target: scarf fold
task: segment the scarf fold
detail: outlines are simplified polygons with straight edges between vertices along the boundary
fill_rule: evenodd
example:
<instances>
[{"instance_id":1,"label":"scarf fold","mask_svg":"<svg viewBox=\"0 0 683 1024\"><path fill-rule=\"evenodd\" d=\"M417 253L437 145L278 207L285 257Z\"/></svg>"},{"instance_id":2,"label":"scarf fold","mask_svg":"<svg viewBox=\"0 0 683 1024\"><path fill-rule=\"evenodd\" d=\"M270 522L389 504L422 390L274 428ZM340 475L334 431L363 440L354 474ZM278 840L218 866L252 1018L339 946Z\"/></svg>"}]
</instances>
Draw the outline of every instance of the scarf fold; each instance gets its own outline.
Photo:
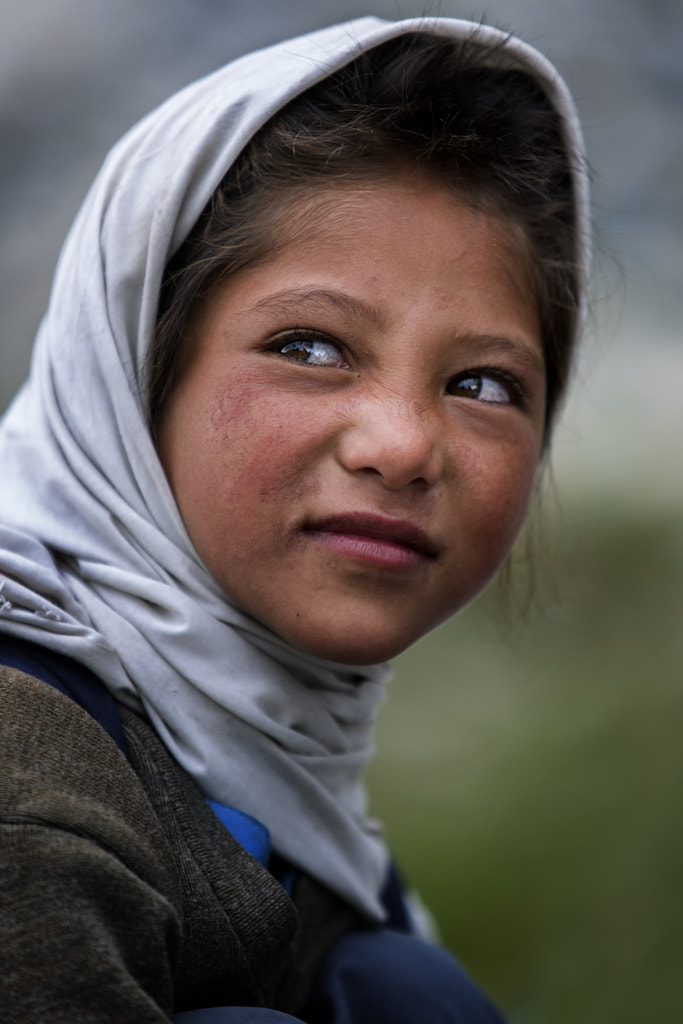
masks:
<instances>
[{"instance_id":1,"label":"scarf fold","mask_svg":"<svg viewBox=\"0 0 683 1024\"><path fill-rule=\"evenodd\" d=\"M267 825L276 852L317 879L374 921L384 917L379 898L387 867L387 853L377 825L367 817L362 775L372 752L372 727L388 672L382 665L348 668L299 652L235 607L208 574L188 537L148 432L140 374L154 326L164 267L192 227L225 172L256 130L287 101L374 45L411 30L459 39L474 36L484 48L499 49L504 33L452 19L417 19L394 23L364 18L245 56L181 91L134 127L109 154L76 219L60 257L48 310L37 337L29 378L0 424L0 630L74 658L95 672L122 703L145 710L168 749L211 800L236 807ZM568 148L573 155L583 263L588 253L587 185L576 113L564 84L546 59L518 40L509 39L498 58L526 69L542 84L563 118Z\"/></svg>"}]
</instances>

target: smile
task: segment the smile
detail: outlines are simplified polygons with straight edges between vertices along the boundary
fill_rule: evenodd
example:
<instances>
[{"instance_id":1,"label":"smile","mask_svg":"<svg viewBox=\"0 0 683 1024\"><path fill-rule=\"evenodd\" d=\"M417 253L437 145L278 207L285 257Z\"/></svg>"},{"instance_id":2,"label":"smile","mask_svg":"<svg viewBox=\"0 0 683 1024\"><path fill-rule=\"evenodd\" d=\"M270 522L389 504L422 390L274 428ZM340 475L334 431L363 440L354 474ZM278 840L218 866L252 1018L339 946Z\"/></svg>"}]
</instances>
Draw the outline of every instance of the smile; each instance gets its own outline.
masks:
<instances>
[{"instance_id":1,"label":"smile","mask_svg":"<svg viewBox=\"0 0 683 1024\"><path fill-rule=\"evenodd\" d=\"M435 560L439 553L439 548L427 533L412 523L375 514L352 513L327 517L308 524L304 527L304 532L326 547L337 553L379 568L396 569L413 569Z\"/></svg>"}]
</instances>

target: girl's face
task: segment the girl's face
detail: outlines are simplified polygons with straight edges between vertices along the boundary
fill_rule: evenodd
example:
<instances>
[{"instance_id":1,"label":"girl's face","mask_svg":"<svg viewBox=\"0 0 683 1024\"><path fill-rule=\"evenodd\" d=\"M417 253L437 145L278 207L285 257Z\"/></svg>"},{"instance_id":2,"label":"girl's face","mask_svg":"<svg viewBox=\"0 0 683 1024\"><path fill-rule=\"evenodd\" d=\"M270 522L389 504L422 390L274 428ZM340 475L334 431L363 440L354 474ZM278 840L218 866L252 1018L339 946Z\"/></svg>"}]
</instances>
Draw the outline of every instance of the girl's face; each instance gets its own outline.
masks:
<instances>
[{"instance_id":1,"label":"girl's face","mask_svg":"<svg viewBox=\"0 0 683 1024\"><path fill-rule=\"evenodd\" d=\"M302 650L349 664L372 663L391 657L469 602L503 563L523 520L533 488L543 435L545 375L537 310L527 284L524 252L509 225L459 203L435 186L398 179L392 184L329 190L304 209L306 231L292 229L274 255L219 284L195 312L190 327L190 351L161 422L158 450L191 538L212 576L240 608Z\"/></svg>"}]
</instances>

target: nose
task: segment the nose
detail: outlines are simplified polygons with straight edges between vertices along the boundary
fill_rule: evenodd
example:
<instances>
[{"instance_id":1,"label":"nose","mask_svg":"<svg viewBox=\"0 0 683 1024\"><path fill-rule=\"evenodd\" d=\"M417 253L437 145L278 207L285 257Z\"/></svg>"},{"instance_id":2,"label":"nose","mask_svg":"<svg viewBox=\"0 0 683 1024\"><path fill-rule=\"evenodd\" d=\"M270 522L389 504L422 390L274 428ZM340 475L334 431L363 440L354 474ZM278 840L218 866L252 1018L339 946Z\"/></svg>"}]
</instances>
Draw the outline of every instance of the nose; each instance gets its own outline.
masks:
<instances>
[{"instance_id":1,"label":"nose","mask_svg":"<svg viewBox=\"0 0 683 1024\"><path fill-rule=\"evenodd\" d=\"M363 473L377 476L387 489L398 490L412 486L424 489L432 487L440 477L443 469L443 460L438 441L438 430L430 413L417 402L378 395L375 400L365 399L354 411L339 443L339 459L346 470L353 473Z\"/></svg>"}]
</instances>

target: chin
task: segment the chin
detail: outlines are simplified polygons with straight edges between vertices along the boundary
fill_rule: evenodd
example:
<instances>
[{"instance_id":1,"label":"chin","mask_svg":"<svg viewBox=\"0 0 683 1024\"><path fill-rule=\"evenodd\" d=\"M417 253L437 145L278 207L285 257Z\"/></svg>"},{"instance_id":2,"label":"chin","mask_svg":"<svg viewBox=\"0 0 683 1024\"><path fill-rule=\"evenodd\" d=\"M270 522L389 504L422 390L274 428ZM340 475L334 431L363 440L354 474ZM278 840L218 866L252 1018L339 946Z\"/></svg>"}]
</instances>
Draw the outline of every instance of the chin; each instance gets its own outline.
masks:
<instances>
[{"instance_id":1,"label":"chin","mask_svg":"<svg viewBox=\"0 0 683 1024\"><path fill-rule=\"evenodd\" d=\"M357 632L350 630L339 636L306 631L302 636L288 638L293 645L310 654L339 664L351 666L372 665L389 661L400 654L419 638L424 633L397 636L393 635L378 636L376 632L368 636L359 636Z\"/></svg>"}]
</instances>

